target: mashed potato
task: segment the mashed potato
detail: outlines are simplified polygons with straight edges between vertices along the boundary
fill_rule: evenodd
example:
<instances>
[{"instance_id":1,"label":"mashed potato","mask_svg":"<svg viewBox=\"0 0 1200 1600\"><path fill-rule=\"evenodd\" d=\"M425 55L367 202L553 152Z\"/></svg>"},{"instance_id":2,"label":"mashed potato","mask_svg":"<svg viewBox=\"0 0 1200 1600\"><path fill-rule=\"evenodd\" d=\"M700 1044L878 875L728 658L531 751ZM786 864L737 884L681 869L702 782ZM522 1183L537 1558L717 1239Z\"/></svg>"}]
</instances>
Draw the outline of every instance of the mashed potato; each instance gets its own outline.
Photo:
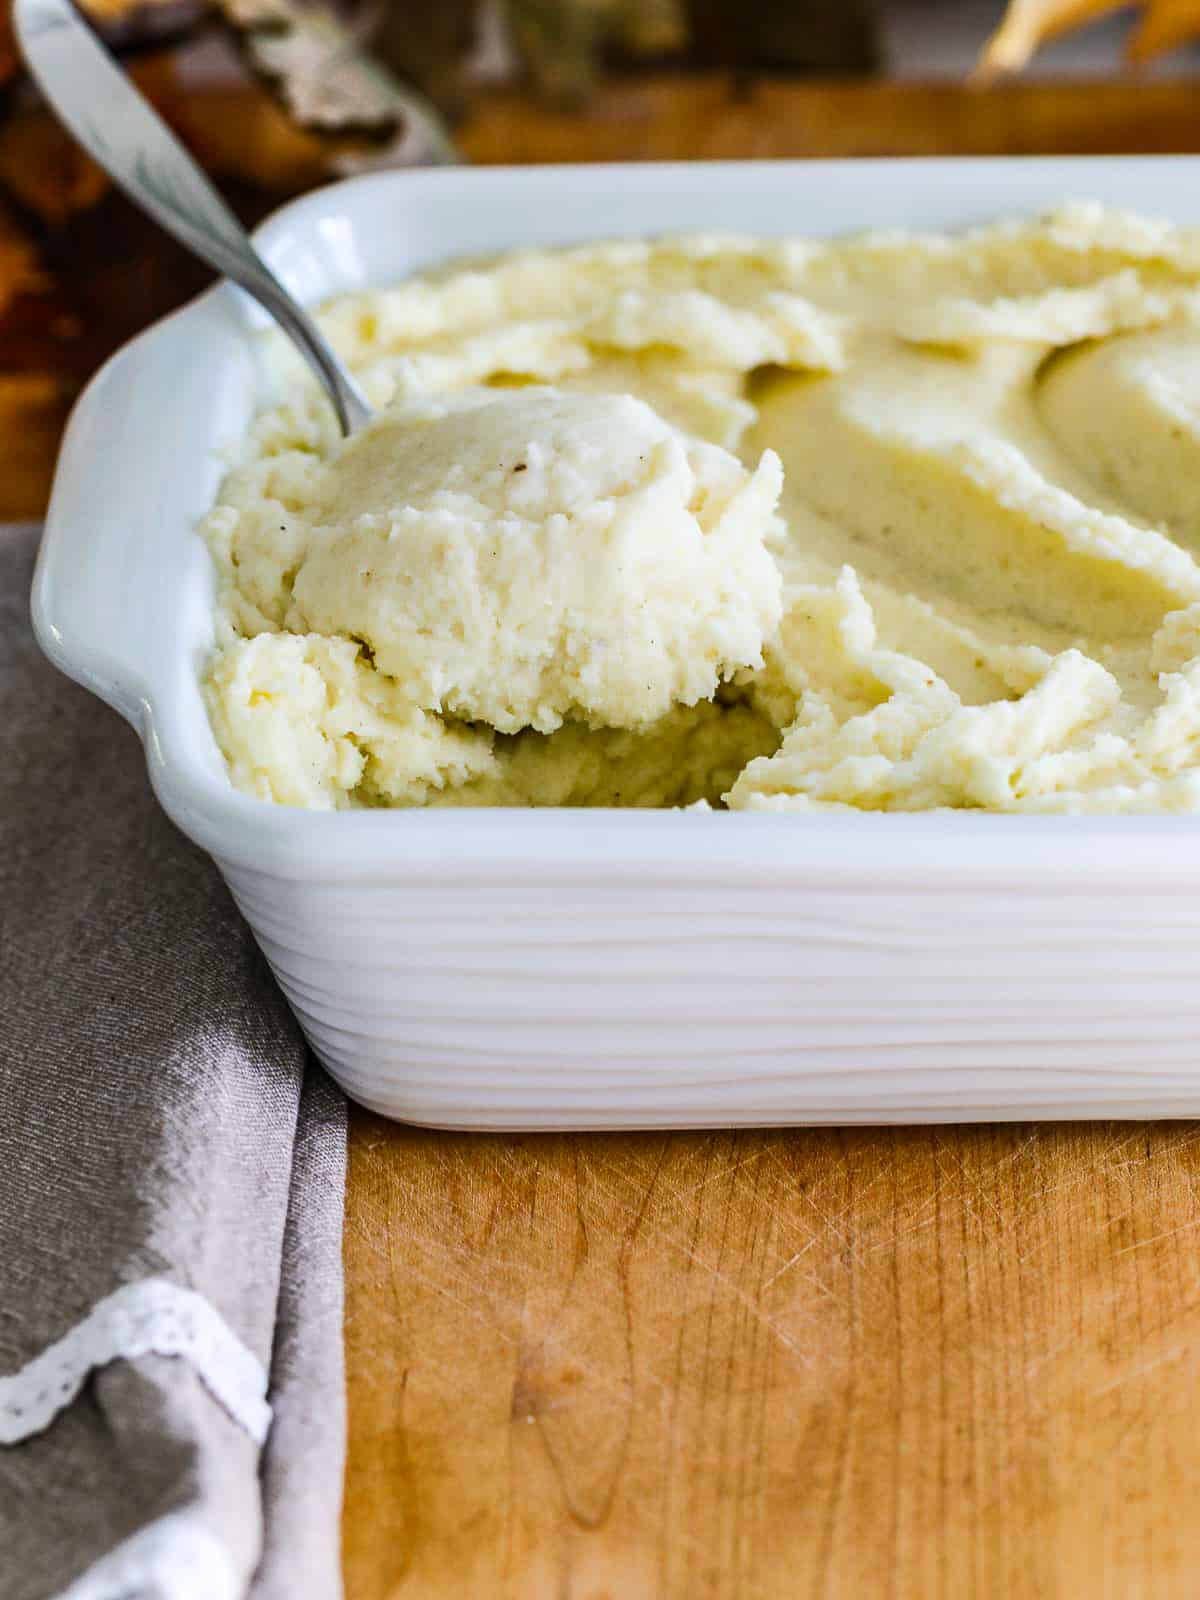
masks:
<instances>
[{"instance_id":1,"label":"mashed potato","mask_svg":"<svg viewBox=\"0 0 1200 1600\"><path fill-rule=\"evenodd\" d=\"M1033 222L1004 223L955 238L889 234L826 242L709 238L528 253L336 302L322 321L384 412L344 447L323 398L283 359L283 401L261 414L204 527L222 576L218 645L204 683L215 731L237 787L289 805L547 804L718 805L747 809L1196 810L1200 797L1200 234L1081 205Z\"/></svg>"},{"instance_id":2,"label":"mashed potato","mask_svg":"<svg viewBox=\"0 0 1200 1600\"><path fill-rule=\"evenodd\" d=\"M762 667L762 645L779 623L781 579L766 545L783 479L777 456L767 450L753 475L721 447L685 437L637 398L534 387L506 393L485 389L390 409L333 455L312 510L304 555L292 581L286 623L297 631L362 639L376 667L425 707L514 734L527 727L550 733L569 715L598 726L644 727L673 708L706 699L740 667Z\"/></svg>"}]
</instances>

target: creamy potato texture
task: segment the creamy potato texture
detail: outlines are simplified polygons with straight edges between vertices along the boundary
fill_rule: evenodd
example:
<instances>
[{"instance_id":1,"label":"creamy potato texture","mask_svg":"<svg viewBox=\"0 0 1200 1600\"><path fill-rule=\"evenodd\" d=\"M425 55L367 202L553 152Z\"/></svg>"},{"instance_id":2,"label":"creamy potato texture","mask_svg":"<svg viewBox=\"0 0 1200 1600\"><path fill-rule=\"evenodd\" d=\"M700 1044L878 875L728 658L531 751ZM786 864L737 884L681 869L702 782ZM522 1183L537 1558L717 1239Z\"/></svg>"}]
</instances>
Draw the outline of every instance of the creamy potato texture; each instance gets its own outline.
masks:
<instances>
[{"instance_id":1,"label":"creamy potato texture","mask_svg":"<svg viewBox=\"0 0 1200 1600\"><path fill-rule=\"evenodd\" d=\"M321 634L360 637L378 669L421 705L513 734L527 727L550 733L568 716L614 727L649 725L677 705L707 699L736 668L762 666L762 645L781 619L781 574L765 543L781 487L779 460L768 450L752 475L727 450L681 435L644 403L628 395L576 394L535 385L512 392L476 388L434 401L389 408L335 454L311 513L304 555L292 583L288 618Z\"/></svg>"},{"instance_id":2,"label":"creamy potato texture","mask_svg":"<svg viewBox=\"0 0 1200 1600\"><path fill-rule=\"evenodd\" d=\"M700 238L526 253L335 302L321 320L382 411L373 426L343 446L323 397L285 360L282 402L261 413L203 528L220 569L219 643L204 680L213 726L238 788L290 805L721 805L739 809L1166 811L1200 808L1200 234L1086 205L953 237L881 234L831 241Z\"/></svg>"}]
</instances>

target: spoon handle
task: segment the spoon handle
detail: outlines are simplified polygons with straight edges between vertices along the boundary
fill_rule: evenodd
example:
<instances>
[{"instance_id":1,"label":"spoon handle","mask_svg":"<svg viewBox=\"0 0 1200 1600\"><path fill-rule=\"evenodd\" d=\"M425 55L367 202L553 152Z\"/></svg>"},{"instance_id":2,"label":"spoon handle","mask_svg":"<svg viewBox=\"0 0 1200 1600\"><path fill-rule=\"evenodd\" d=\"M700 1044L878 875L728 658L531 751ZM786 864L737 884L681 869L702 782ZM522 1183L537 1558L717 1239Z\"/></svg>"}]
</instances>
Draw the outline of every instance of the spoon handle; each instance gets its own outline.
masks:
<instances>
[{"instance_id":1,"label":"spoon handle","mask_svg":"<svg viewBox=\"0 0 1200 1600\"><path fill-rule=\"evenodd\" d=\"M52 106L78 141L138 205L190 250L255 297L295 342L329 395L344 433L350 433L370 419L371 410L357 385L320 332L256 252L245 231L205 174L86 26L69 0L15 0L12 11L15 30L28 67Z\"/></svg>"}]
</instances>

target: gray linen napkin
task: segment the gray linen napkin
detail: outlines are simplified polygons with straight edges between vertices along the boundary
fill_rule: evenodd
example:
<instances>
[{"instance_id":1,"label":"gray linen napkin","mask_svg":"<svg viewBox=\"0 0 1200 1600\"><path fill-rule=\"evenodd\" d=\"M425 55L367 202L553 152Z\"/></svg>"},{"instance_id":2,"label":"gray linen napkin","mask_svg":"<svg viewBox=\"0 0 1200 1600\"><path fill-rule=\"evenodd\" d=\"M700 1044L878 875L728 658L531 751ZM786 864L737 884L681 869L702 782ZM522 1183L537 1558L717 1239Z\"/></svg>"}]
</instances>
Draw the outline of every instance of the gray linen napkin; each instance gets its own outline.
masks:
<instances>
[{"instance_id":1,"label":"gray linen napkin","mask_svg":"<svg viewBox=\"0 0 1200 1600\"><path fill-rule=\"evenodd\" d=\"M0 1594L7 1600L232 1600L319 1600L339 1594L338 1533L344 1441L340 1242L345 1153L345 1102L314 1062L211 863L176 832L152 799L138 740L116 716L56 672L39 654L27 618L36 530L0 528Z\"/></svg>"}]
</instances>

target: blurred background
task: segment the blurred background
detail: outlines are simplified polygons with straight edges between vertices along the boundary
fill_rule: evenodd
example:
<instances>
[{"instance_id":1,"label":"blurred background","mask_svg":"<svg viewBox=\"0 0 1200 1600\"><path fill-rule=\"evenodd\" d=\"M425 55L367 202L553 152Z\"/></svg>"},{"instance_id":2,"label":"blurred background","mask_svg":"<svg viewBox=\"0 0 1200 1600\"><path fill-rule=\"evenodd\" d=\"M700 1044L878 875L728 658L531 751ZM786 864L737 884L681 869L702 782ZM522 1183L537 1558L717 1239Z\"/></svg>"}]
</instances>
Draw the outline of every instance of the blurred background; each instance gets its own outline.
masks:
<instances>
[{"instance_id":1,"label":"blurred background","mask_svg":"<svg viewBox=\"0 0 1200 1600\"><path fill-rule=\"evenodd\" d=\"M84 12L249 222L315 183L366 168L455 158L479 163L673 158L1200 151L1200 0L1155 0L1135 6L1084 0L694 0L84 0ZM62 419L81 383L119 342L202 287L204 273L127 205L55 125L23 73L5 16L0 16L0 438L4 438L0 512L14 517L40 512Z\"/></svg>"}]
</instances>

